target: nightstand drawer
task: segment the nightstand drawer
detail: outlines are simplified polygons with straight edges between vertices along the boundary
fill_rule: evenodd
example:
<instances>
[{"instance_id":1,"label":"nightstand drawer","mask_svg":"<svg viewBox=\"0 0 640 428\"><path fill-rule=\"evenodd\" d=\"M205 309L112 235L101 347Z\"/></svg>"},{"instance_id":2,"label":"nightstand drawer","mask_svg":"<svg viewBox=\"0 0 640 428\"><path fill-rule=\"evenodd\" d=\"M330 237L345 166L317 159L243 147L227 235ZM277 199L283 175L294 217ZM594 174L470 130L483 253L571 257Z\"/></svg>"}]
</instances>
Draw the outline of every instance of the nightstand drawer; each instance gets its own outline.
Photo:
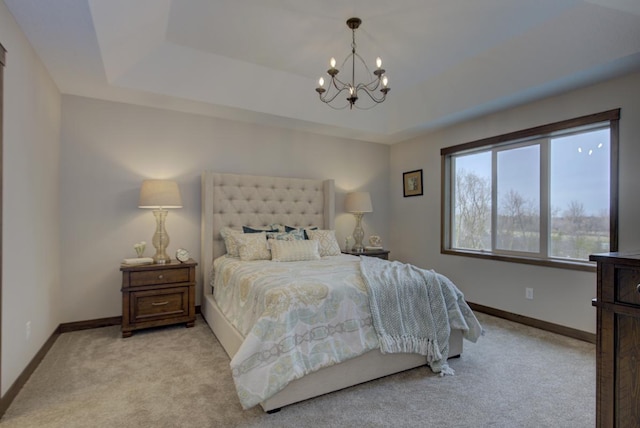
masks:
<instances>
[{"instance_id":1,"label":"nightstand drawer","mask_svg":"<svg viewBox=\"0 0 640 428\"><path fill-rule=\"evenodd\" d=\"M189 275L190 271L189 267L183 267L185 268L160 269L144 271L135 271L129 272L129 286L139 286L176 283L184 283L189 282Z\"/></svg>"},{"instance_id":2,"label":"nightstand drawer","mask_svg":"<svg viewBox=\"0 0 640 428\"><path fill-rule=\"evenodd\" d=\"M616 302L625 303L635 305L640 305L640 270L628 268L616 267L615 270L615 298Z\"/></svg>"},{"instance_id":3,"label":"nightstand drawer","mask_svg":"<svg viewBox=\"0 0 640 428\"><path fill-rule=\"evenodd\" d=\"M178 317L188 315L189 303L189 286L185 287L176 287L159 290L137 291L131 293L132 304L130 308L132 312L131 319L135 322L147 321L151 319L158 318L165 319L171 317Z\"/></svg>"}]
</instances>

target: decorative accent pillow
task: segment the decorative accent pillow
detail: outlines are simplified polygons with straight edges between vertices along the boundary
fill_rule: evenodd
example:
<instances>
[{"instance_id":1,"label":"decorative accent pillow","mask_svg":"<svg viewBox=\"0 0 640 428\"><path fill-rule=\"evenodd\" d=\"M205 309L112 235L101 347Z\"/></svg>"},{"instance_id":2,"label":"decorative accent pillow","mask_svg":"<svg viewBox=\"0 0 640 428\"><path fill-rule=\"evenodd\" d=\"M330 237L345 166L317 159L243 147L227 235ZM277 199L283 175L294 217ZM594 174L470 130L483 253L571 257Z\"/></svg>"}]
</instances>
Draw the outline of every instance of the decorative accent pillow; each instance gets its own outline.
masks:
<instances>
[{"instance_id":1,"label":"decorative accent pillow","mask_svg":"<svg viewBox=\"0 0 640 428\"><path fill-rule=\"evenodd\" d=\"M242 231L234 229L227 227L221 229L220 233L225 243L226 250L227 256L232 257L239 257L239 249L238 244L236 240L236 235L242 235L243 233Z\"/></svg>"},{"instance_id":2,"label":"decorative accent pillow","mask_svg":"<svg viewBox=\"0 0 640 428\"><path fill-rule=\"evenodd\" d=\"M270 229L279 231L280 232L286 232L285 228L286 227L280 224L270 224L269 227Z\"/></svg>"},{"instance_id":3,"label":"decorative accent pillow","mask_svg":"<svg viewBox=\"0 0 640 428\"><path fill-rule=\"evenodd\" d=\"M341 251L335 235L335 230L306 230L310 240L317 240L319 243L319 251L321 256L331 256L340 255Z\"/></svg>"},{"instance_id":4,"label":"decorative accent pillow","mask_svg":"<svg viewBox=\"0 0 640 428\"><path fill-rule=\"evenodd\" d=\"M271 253L267 246L266 233L264 232L256 233L240 234L235 237L238 244L239 252L239 256L242 261L263 260L271 260Z\"/></svg>"},{"instance_id":5,"label":"decorative accent pillow","mask_svg":"<svg viewBox=\"0 0 640 428\"><path fill-rule=\"evenodd\" d=\"M304 232L304 239L309 239L308 235L306 231L309 230L318 230L318 227L314 226L312 227L308 227L298 228L287 226L285 225L284 227L286 232L296 231L300 231L300 230Z\"/></svg>"},{"instance_id":6,"label":"decorative accent pillow","mask_svg":"<svg viewBox=\"0 0 640 428\"><path fill-rule=\"evenodd\" d=\"M290 241L282 240L270 240L270 244L273 261L286 262L299 261L318 260L321 258L319 252L319 242L315 240L294 240Z\"/></svg>"},{"instance_id":7,"label":"decorative accent pillow","mask_svg":"<svg viewBox=\"0 0 640 428\"><path fill-rule=\"evenodd\" d=\"M267 232L267 239L282 240L286 241L299 240L304 240L305 238L304 232L301 230L293 230L289 232Z\"/></svg>"}]
</instances>

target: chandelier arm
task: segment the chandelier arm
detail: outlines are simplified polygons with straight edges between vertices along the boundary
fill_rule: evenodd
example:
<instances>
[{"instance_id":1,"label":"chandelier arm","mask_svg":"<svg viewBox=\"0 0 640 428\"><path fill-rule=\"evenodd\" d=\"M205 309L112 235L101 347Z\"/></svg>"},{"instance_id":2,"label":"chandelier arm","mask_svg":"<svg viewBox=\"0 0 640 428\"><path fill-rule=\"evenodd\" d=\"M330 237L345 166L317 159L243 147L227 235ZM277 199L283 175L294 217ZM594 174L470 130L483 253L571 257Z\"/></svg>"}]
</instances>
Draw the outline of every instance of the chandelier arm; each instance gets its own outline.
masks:
<instances>
[{"instance_id":1,"label":"chandelier arm","mask_svg":"<svg viewBox=\"0 0 640 428\"><path fill-rule=\"evenodd\" d=\"M328 104L329 103L331 103L339 94L345 90L341 90L341 91L336 92L333 96L329 98L320 96L321 101L322 101Z\"/></svg>"},{"instance_id":2,"label":"chandelier arm","mask_svg":"<svg viewBox=\"0 0 640 428\"><path fill-rule=\"evenodd\" d=\"M360 105L356 104L354 104L354 107L359 110L369 110L375 107L379 103L374 103L369 106L365 107L361 107Z\"/></svg>"},{"instance_id":3,"label":"chandelier arm","mask_svg":"<svg viewBox=\"0 0 640 428\"><path fill-rule=\"evenodd\" d=\"M377 78L372 81L366 84L364 83L359 83L357 87L357 90L362 89L370 91L374 91L380 87L380 79L377 79Z\"/></svg>"},{"instance_id":4,"label":"chandelier arm","mask_svg":"<svg viewBox=\"0 0 640 428\"><path fill-rule=\"evenodd\" d=\"M341 80L336 77L333 77L331 82L335 88L339 91L340 91L344 90L348 88L349 84L346 83L341 81ZM336 83L336 82L340 84L340 88Z\"/></svg>"},{"instance_id":5,"label":"chandelier arm","mask_svg":"<svg viewBox=\"0 0 640 428\"><path fill-rule=\"evenodd\" d=\"M354 53L352 52L347 55L341 65L341 70L344 70L347 62L348 61L353 57Z\"/></svg>"},{"instance_id":6,"label":"chandelier arm","mask_svg":"<svg viewBox=\"0 0 640 428\"><path fill-rule=\"evenodd\" d=\"M366 63L366 62L358 53L354 52L353 54L358 58L364 67L369 76L372 76L373 74L370 70Z\"/></svg>"},{"instance_id":7,"label":"chandelier arm","mask_svg":"<svg viewBox=\"0 0 640 428\"><path fill-rule=\"evenodd\" d=\"M386 93L383 93L383 95L381 98L377 98L369 91L365 89L363 89L363 92L367 94L374 102L378 104L383 102L384 101L386 97Z\"/></svg>"},{"instance_id":8,"label":"chandelier arm","mask_svg":"<svg viewBox=\"0 0 640 428\"><path fill-rule=\"evenodd\" d=\"M346 89L346 85L342 82L336 77L332 76L329 82L328 89L326 92L320 92L319 95L320 100L328 104L334 100L338 95ZM337 91L332 95L330 95L332 86ZM340 86L337 86L339 82Z\"/></svg>"},{"instance_id":9,"label":"chandelier arm","mask_svg":"<svg viewBox=\"0 0 640 428\"><path fill-rule=\"evenodd\" d=\"M342 107L337 107L329 103L327 103L325 104L335 110L342 110L349 106L349 105L347 102L346 104L341 106Z\"/></svg>"},{"instance_id":10,"label":"chandelier arm","mask_svg":"<svg viewBox=\"0 0 640 428\"><path fill-rule=\"evenodd\" d=\"M363 67L371 80L368 84L360 83L355 88L360 88L365 87L369 90L373 90L377 89L380 83L380 77L375 76L370 70L363 58L359 54L354 52L353 55L358 58ZM376 85L372 87L373 83Z\"/></svg>"}]
</instances>

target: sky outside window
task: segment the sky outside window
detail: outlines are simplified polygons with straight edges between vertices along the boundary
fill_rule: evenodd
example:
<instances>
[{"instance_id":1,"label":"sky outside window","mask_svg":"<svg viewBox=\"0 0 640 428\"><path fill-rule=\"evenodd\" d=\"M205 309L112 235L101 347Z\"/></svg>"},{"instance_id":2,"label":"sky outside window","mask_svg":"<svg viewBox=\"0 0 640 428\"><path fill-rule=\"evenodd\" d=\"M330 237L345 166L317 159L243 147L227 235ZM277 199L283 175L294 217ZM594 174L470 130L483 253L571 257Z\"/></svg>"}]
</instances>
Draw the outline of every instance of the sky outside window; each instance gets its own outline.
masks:
<instances>
[{"instance_id":1,"label":"sky outside window","mask_svg":"<svg viewBox=\"0 0 640 428\"><path fill-rule=\"evenodd\" d=\"M550 171L551 185L551 203L552 211L559 211L560 216L568 207L573 200L583 205L585 216L599 216L609 211L610 144L609 138L609 128L563 137L551 139L551 167Z\"/></svg>"}]
</instances>

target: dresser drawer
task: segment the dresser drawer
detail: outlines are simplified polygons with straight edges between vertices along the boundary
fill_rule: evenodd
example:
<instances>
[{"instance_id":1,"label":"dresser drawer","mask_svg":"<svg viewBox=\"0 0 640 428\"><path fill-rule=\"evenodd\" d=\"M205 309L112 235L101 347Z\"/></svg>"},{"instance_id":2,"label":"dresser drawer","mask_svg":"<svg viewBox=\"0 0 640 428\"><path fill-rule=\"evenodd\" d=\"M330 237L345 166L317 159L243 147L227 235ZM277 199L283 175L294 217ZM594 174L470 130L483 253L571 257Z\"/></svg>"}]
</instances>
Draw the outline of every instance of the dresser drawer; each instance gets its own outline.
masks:
<instances>
[{"instance_id":1,"label":"dresser drawer","mask_svg":"<svg viewBox=\"0 0 640 428\"><path fill-rule=\"evenodd\" d=\"M131 321L136 322L147 321L153 319L163 319L188 315L189 305L189 286L177 287L158 290L138 291L132 292L130 298L132 299L130 308L131 312Z\"/></svg>"},{"instance_id":2,"label":"dresser drawer","mask_svg":"<svg viewBox=\"0 0 640 428\"><path fill-rule=\"evenodd\" d=\"M135 271L129 272L129 286L133 287L136 286L140 286L177 283L189 282L190 276L189 277L190 267L182 267L184 268L163 269L159 269L144 271Z\"/></svg>"},{"instance_id":3,"label":"dresser drawer","mask_svg":"<svg viewBox=\"0 0 640 428\"><path fill-rule=\"evenodd\" d=\"M615 298L616 302L636 305L640 306L640 288L640 270L638 269L626 268L617 266L615 270Z\"/></svg>"}]
</instances>

